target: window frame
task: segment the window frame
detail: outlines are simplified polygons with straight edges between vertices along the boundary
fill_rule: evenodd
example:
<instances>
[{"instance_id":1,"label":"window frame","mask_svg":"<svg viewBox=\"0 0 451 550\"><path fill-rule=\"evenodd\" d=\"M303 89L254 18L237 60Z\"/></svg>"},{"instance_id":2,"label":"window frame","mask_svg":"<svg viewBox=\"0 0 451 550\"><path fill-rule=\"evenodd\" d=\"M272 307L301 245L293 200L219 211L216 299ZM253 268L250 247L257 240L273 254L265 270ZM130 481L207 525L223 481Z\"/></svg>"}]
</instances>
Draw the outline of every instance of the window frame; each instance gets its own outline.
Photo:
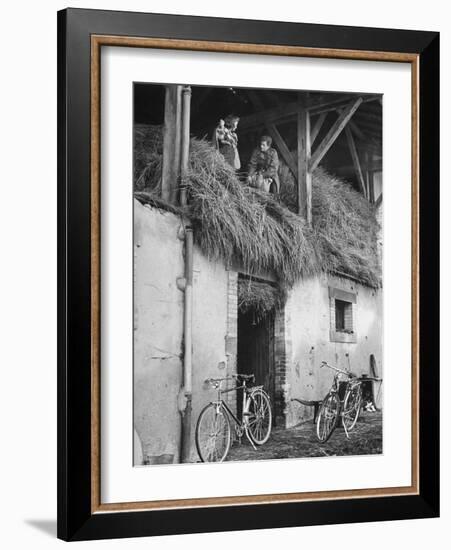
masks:
<instances>
[{"instance_id":1,"label":"window frame","mask_svg":"<svg viewBox=\"0 0 451 550\"><path fill-rule=\"evenodd\" d=\"M355 292L346 291L336 287L329 286L330 325L330 341L337 343L357 343L357 333L355 329L356 324L355 319L357 299L357 293ZM337 300L351 305L351 322L352 330L346 329L342 330L338 330L336 324L336 311L337 313L336 304Z\"/></svg>"}]
</instances>

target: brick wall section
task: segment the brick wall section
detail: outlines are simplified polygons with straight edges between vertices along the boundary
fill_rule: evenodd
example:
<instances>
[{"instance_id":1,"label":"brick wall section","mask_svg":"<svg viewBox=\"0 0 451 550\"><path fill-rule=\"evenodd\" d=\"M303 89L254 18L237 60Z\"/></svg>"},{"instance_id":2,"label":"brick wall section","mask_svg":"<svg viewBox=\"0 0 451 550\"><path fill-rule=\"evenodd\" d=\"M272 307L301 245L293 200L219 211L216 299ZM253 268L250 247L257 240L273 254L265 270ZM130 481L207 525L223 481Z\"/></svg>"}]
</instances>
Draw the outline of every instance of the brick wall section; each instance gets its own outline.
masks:
<instances>
[{"instance_id":1,"label":"brick wall section","mask_svg":"<svg viewBox=\"0 0 451 550\"><path fill-rule=\"evenodd\" d=\"M228 285L227 308L227 331L225 344L225 348L227 356L227 376L237 373L237 348L238 326L238 275L236 271L228 270ZM236 412L236 392L229 392L223 396L228 405L235 414ZM229 383L228 387L232 387L234 383Z\"/></svg>"},{"instance_id":2,"label":"brick wall section","mask_svg":"<svg viewBox=\"0 0 451 550\"><path fill-rule=\"evenodd\" d=\"M289 300L285 307L276 311L275 321L275 412L277 425L282 426L287 426L287 420L289 401L289 395L288 372L290 368L292 355L291 324L291 306Z\"/></svg>"}]
</instances>

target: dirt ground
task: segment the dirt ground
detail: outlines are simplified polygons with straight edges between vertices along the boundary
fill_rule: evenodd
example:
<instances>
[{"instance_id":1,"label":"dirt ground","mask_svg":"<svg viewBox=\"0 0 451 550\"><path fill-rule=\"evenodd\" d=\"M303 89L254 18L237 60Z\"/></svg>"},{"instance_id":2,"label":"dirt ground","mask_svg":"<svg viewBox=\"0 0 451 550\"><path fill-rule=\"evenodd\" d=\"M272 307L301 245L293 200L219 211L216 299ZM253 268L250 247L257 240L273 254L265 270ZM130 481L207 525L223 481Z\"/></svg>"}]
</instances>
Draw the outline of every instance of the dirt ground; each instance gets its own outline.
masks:
<instances>
[{"instance_id":1,"label":"dirt ground","mask_svg":"<svg viewBox=\"0 0 451 550\"><path fill-rule=\"evenodd\" d=\"M266 444L254 450L244 435L241 443L235 441L226 459L228 461L261 460L289 458L334 456L378 454L382 452L382 412L363 412L347 440L344 428L338 425L327 443L321 443L317 440L315 426L311 420L292 428L286 429L279 427L273 428L270 438Z\"/></svg>"}]
</instances>

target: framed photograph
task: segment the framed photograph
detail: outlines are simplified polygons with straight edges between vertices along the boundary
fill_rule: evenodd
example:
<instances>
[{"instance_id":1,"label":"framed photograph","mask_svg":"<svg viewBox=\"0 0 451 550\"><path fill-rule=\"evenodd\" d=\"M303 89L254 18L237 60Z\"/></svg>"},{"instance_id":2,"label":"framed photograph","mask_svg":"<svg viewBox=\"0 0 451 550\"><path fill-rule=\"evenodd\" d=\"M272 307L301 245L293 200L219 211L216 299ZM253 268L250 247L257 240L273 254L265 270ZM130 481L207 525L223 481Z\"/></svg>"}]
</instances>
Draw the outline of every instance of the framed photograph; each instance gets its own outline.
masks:
<instances>
[{"instance_id":1,"label":"framed photograph","mask_svg":"<svg viewBox=\"0 0 451 550\"><path fill-rule=\"evenodd\" d=\"M439 515L438 268L439 34L431 32L71 9L58 12L59 339L58 407L58 537L78 540L431 517Z\"/></svg>"}]
</instances>

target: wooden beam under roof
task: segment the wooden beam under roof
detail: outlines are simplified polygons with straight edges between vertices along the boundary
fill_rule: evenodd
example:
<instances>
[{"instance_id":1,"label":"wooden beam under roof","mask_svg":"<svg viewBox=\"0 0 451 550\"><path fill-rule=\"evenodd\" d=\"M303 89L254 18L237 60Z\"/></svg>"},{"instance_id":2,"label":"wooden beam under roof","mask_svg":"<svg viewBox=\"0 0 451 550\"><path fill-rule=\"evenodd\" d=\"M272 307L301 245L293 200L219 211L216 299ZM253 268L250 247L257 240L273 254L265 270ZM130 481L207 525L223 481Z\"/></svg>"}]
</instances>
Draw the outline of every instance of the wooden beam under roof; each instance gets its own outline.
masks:
<instances>
[{"instance_id":1,"label":"wooden beam under roof","mask_svg":"<svg viewBox=\"0 0 451 550\"><path fill-rule=\"evenodd\" d=\"M297 177L297 169L296 164L289 149L286 144L275 125L269 121L265 120L265 124L267 128L269 133L274 141L282 157L292 172L295 177ZM262 103L259 97L253 90L249 90L248 95L250 99L257 109L262 107Z\"/></svg>"},{"instance_id":2,"label":"wooden beam under roof","mask_svg":"<svg viewBox=\"0 0 451 550\"><path fill-rule=\"evenodd\" d=\"M354 99L356 96L356 94L351 94L348 96L343 98L330 101L319 104L312 105L308 108L310 115L319 114L325 112L329 112L335 110L341 106L344 106ZM361 96L362 103L366 103L374 101L378 99L379 95L369 95L367 96Z\"/></svg>"},{"instance_id":3,"label":"wooden beam under roof","mask_svg":"<svg viewBox=\"0 0 451 550\"><path fill-rule=\"evenodd\" d=\"M282 157L292 172L295 177L297 177L297 170L295 161L289 149L286 144L275 125L270 123L266 126L279 151Z\"/></svg>"},{"instance_id":4,"label":"wooden beam under roof","mask_svg":"<svg viewBox=\"0 0 451 550\"><path fill-rule=\"evenodd\" d=\"M244 132L258 128L264 125L264 120L276 123L296 118L299 108L299 102L295 101L276 107L263 110L259 112L244 116L240 118L240 132ZM341 103L344 108L349 101L349 97L342 100L336 100L331 102L312 106L309 110L310 115L320 114L326 112L337 110ZM360 100L364 103L371 101L377 100L379 96L363 96Z\"/></svg>"},{"instance_id":5,"label":"wooden beam under roof","mask_svg":"<svg viewBox=\"0 0 451 550\"><path fill-rule=\"evenodd\" d=\"M346 108L343 109L340 115L323 139L320 145L316 149L314 153L312 154L309 166L309 171L313 172L347 124L355 112L364 100L360 97L348 104Z\"/></svg>"},{"instance_id":6,"label":"wooden beam under roof","mask_svg":"<svg viewBox=\"0 0 451 550\"><path fill-rule=\"evenodd\" d=\"M304 107L300 97L298 106L297 125L297 165L291 153L282 137L274 124L270 121L265 120L266 126L271 136L274 140L282 156L297 180L297 194L298 212L306 221L310 226L312 222L312 177L309 169L310 153L310 116L306 108ZM249 90L248 95L252 102L257 108L261 108L262 103L256 92Z\"/></svg>"},{"instance_id":7,"label":"wooden beam under roof","mask_svg":"<svg viewBox=\"0 0 451 550\"><path fill-rule=\"evenodd\" d=\"M356 122L352 120L348 123L351 129L356 136L358 138L362 141L366 141L369 139L367 135L363 132L362 131L358 124L354 123Z\"/></svg>"},{"instance_id":8,"label":"wooden beam under roof","mask_svg":"<svg viewBox=\"0 0 451 550\"><path fill-rule=\"evenodd\" d=\"M319 133L327 115L327 113L321 113L316 121L314 126L311 130L310 139L310 143L312 146L314 142Z\"/></svg>"},{"instance_id":9,"label":"wooden beam under roof","mask_svg":"<svg viewBox=\"0 0 451 550\"><path fill-rule=\"evenodd\" d=\"M351 129L358 138L363 141L366 141L367 137L365 135L361 130L357 124L355 120L351 119L349 122L349 125ZM338 109L337 112L340 113L342 112L342 109Z\"/></svg>"},{"instance_id":10,"label":"wooden beam under roof","mask_svg":"<svg viewBox=\"0 0 451 550\"><path fill-rule=\"evenodd\" d=\"M310 141L310 115L307 109L303 107L301 101L297 117L297 163L298 209L298 213L307 221L308 225L312 225L312 172L309 167L311 150Z\"/></svg>"},{"instance_id":11,"label":"wooden beam under roof","mask_svg":"<svg viewBox=\"0 0 451 550\"><path fill-rule=\"evenodd\" d=\"M368 198L368 194L363 175L357 151L352 133L348 125L345 129L346 136L351 154L353 162L355 172L359 186L362 192L366 198Z\"/></svg>"}]
</instances>

